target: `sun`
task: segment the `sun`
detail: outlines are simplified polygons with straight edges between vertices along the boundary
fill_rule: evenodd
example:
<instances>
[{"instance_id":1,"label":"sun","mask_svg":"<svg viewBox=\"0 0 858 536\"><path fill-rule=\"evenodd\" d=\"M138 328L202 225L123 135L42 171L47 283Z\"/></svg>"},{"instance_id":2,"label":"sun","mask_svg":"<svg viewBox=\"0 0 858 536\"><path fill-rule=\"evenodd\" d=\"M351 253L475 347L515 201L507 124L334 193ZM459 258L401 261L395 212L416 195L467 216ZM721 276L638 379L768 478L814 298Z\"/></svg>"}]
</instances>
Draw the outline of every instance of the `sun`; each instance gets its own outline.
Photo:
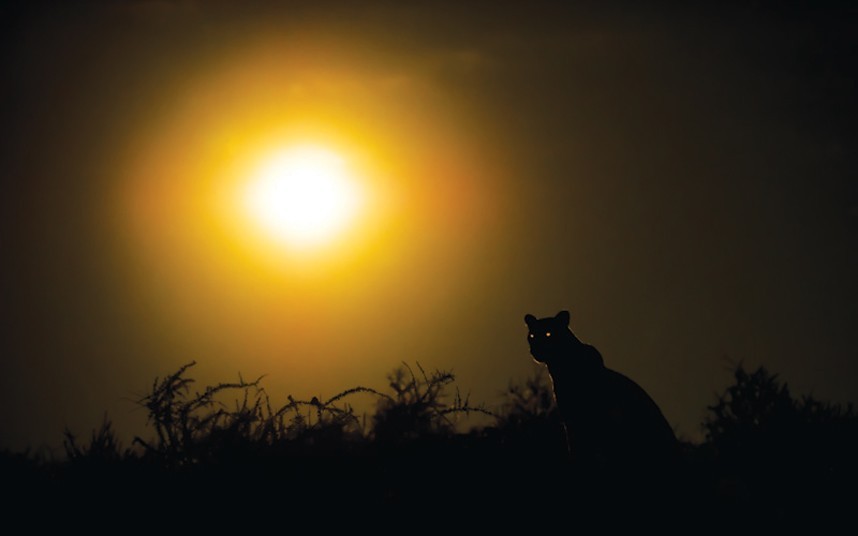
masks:
<instances>
[{"instance_id":1,"label":"sun","mask_svg":"<svg viewBox=\"0 0 858 536\"><path fill-rule=\"evenodd\" d=\"M307 249L327 244L348 228L353 221L361 204L361 193L342 156L328 148L312 145L302 145L283 149L262 159L246 190L245 204L250 215L270 237L294 248Z\"/></svg>"}]
</instances>

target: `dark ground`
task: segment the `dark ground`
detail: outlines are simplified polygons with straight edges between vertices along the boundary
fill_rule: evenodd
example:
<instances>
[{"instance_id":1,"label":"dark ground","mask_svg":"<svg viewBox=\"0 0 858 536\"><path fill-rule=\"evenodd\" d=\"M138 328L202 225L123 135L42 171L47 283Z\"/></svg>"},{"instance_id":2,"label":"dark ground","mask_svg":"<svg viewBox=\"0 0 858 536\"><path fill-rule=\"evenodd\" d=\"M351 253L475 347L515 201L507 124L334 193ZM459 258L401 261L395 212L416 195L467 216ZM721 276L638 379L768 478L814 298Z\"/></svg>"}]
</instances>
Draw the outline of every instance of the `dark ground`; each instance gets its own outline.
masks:
<instances>
[{"instance_id":1,"label":"dark ground","mask_svg":"<svg viewBox=\"0 0 858 536\"><path fill-rule=\"evenodd\" d=\"M32 526L120 528L141 525L170 529L211 527L280 528L311 524L318 528L370 528L384 532L475 527L575 528L649 525L670 531L771 530L809 524L815 527L851 521L856 497L858 418L853 410L802 397L794 398L780 380L763 369L751 373L738 366L734 382L708 410L703 444L682 444L682 458L673 471L643 469L634 475L614 470L615 465L600 460L584 462L568 456L562 429L544 378L537 377L510 387L504 408L497 412L491 425L465 432L456 430L449 419L452 414L482 410L456 398L445 402L454 378L445 372L412 374L409 368L390 375L391 394L376 393L380 403L369 421L355 418L345 402L350 391L327 401L295 401L277 409L270 408L258 383L223 384L191 395L186 368L160 381L141 403L148 409L156 437L123 449L107 421L84 443L67 432L64 460L40 460L26 453L4 453L1 457L6 518L25 520ZM214 402L215 397L234 391L240 392L233 410Z\"/></svg>"}]
</instances>

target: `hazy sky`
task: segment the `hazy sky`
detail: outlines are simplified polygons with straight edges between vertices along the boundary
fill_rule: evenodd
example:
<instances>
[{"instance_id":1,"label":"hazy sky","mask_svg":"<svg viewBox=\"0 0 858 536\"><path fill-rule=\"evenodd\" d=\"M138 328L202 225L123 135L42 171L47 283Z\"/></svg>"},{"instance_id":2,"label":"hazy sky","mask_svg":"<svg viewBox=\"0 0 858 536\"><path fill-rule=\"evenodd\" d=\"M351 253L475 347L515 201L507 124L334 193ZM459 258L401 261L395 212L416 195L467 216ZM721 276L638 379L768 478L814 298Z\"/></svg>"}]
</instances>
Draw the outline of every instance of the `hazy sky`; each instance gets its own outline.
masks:
<instances>
[{"instance_id":1,"label":"hazy sky","mask_svg":"<svg viewBox=\"0 0 858 536\"><path fill-rule=\"evenodd\" d=\"M193 359L202 383L268 374L265 384L273 397L331 395L357 384L384 389L385 375L402 361L453 370L463 391L492 406L509 381L531 373L522 315L547 316L568 308L576 335L600 349L607 365L632 377L650 392L682 436L695 436L706 406L730 382L729 363L763 364L782 375L794 390L837 401L858 400L858 98L858 11L831 3L736 2L730 7L641 8L638 3L482 2L464 7L458 2L303 3L175 1L5 3L0 10L0 177L0 289L1 294L0 446L57 445L64 425L84 433L107 412L125 434L138 430L144 415L132 402L154 379ZM379 201L347 240L315 259L297 259L253 237L239 217L219 210L254 158L276 145L303 142L330 144L348 156Z\"/></svg>"}]
</instances>

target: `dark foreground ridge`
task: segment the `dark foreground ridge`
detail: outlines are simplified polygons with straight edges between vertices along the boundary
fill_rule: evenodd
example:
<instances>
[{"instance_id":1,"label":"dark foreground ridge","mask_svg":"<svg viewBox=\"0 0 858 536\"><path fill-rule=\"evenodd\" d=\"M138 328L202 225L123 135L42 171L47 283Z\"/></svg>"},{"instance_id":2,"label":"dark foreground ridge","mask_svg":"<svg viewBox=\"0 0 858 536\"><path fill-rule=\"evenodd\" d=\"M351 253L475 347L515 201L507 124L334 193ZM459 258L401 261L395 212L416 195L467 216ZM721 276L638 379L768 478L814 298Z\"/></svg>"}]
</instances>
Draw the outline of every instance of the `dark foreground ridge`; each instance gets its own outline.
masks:
<instances>
[{"instance_id":1,"label":"dark foreground ridge","mask_svg":"<svg viewBox=\"0 0 858 536\"><path fill-rule=\"evenodd\" d=\"M318 516L327 523L370 517L373 524L388 521L447 524L451 516L485 526L553 519L568 525L596 519L604 524L649 522L672 527L735 528L756 525L771 527L809 521L815 524L847 518L856 502L858 419L853 408L824 403L807 396L794 398L784 384L763 368L750 372L738 365L731 384L708 410L704 423L705 439L701 444L680 443L680 473L663 479L656 475L632 488L614 474L595 480L588 464L570 459L560 418L544 371L507 389L504 405L490 412L457 396L452 373L402 367L390 375L386 392L357 386L326 400L289 400L285 406L273 408L260 381L227 383L195 391L189 374L193 363L156 382L140 403L148 411L153 437L137 438L129 448L121 446L108 420L85 442L66 431L65 460L38 460L26 453L3 453L0 459L8 513L12 516L51 511L51 516L28 517L33 524L61 520L63 513L84 521L125 515L150 519L180 514L193 523L254 514L257 524L274 525L285 516ZM372 415L357 415L347 402L360 392L378 399ZM466 431L456 424L456 417L477 412L489 423Z\"/></svg>"}]
</instances>

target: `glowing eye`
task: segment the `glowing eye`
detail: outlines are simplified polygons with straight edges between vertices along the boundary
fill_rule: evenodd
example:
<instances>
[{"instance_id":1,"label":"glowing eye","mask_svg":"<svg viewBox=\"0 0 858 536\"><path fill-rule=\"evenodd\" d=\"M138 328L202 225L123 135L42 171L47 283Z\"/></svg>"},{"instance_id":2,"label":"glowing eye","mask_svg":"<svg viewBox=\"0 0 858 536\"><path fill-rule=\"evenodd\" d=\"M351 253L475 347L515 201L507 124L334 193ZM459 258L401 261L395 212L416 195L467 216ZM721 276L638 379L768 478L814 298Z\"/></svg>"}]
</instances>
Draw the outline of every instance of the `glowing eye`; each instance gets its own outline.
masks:
<instances>
[{"instance_id":1,"label":"glowing eye","mask_svg":"<svg viewBox=\"0 0 858 536\"><path fill-rule=\"evenodd\" d=\"M529 338L533 339L536 336L532 333L530 333L529 336Z\"/></svg>"},{"instance_id":2,"label":"glowing eye","mask_svg":"<svg viewBox=\"0 0 858 536\"><path fill-rule=\"evenodd\" d=\"M546 332L546 337L550 337L551 336L551 332Z\"/></svg>"}]
</instances>

